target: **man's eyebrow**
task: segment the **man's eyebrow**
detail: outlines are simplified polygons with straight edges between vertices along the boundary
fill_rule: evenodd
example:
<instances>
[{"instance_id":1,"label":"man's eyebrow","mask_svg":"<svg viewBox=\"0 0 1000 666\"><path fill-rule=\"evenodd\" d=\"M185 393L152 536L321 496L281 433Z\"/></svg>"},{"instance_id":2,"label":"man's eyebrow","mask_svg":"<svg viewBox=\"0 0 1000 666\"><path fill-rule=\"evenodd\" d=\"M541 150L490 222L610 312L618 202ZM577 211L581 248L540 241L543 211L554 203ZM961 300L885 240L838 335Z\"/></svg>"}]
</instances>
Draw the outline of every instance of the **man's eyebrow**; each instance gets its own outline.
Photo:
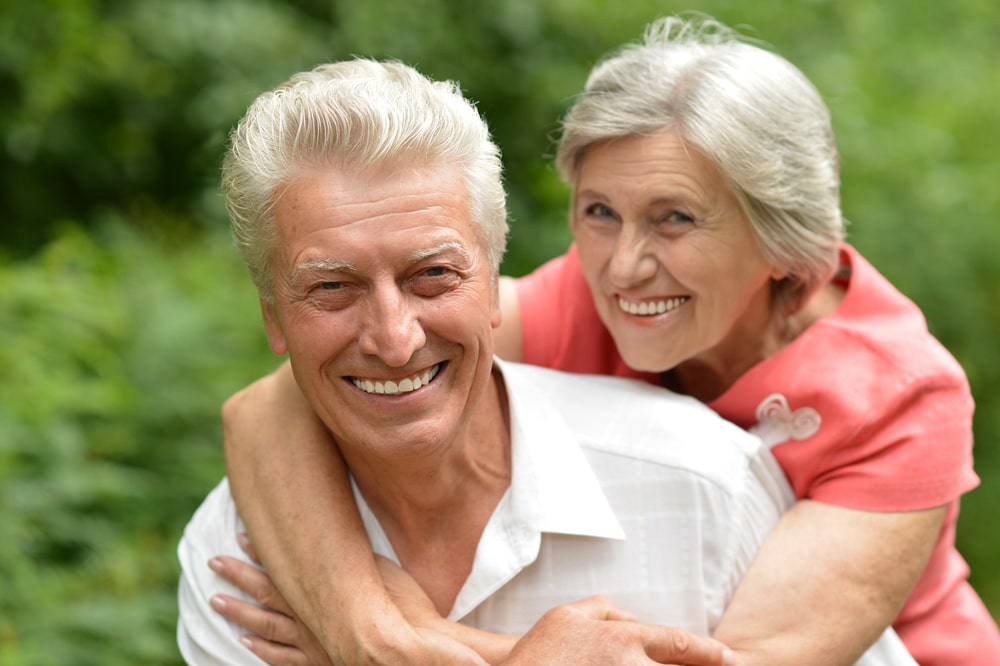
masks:
<instances>
[{"instance_id":1,"label":"man's eyebrow","mask_svg":"<svg viewBox=\"0 0 1000 666\"><path fill-rule=\"evenodd\" d=\"M356 271L355 266L349 262L324 259L303 262L296 265L291 274L290 281L293 286L298 286L303 277L310 272L335 272L346 271L351 272Z\"/></svg>"},{"instance_id":2,"label":"man's eyebrow","mask_svg":"<svg viewBox=\"0 0 1000 666\"><path fill-rule=\"evenodd\" d=\"M467 261L471 260L472 256L466 247L456 242L443 242L439 244L431 247L423 248L412 253L408 257L409 262L414 263L451 251L456 252L461 255L463 259Z\"/></svg>"}]
</instances>

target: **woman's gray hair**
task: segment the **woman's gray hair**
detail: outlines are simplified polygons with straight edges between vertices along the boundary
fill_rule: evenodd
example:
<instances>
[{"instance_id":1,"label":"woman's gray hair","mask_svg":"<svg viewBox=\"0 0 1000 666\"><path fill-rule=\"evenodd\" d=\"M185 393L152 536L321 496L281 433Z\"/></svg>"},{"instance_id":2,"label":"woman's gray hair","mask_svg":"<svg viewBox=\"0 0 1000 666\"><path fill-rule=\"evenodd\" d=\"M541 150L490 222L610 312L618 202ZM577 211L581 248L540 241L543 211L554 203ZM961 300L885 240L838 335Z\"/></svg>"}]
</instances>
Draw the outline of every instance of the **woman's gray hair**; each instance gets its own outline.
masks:
<instances>
[{"instance_id":1,"label":"woman's gray hair","mask_svg":"<svg viewBox=\"0 0 1000 666\"><path fill-rule=\"evenodd\" d=\"M478 225L494 275L498 270L505 249L508 226L499 152L482 118L453 82L433 82L409 66L399 63L359 59L321 65L310 71L299 73L273 90L258 96L231 134L222 169L222 184L234 237L263 300L273 299L270 260L275 241L271 209L283 189L304 169L336 165L360 169L384 165L424 167L455 166L462 170L473 221Z\"/></svg>"},{"instance_id":2,"label":"woman's gray hair","mask_svg":"<svg viewBox=\"0 0 1000 666\"><path fill-rule=\"evenodd\" d=\"M774 286L781 305L791 309L833 274L838 261L838 247L845 233L839 198L839 161L828 110L819 93L800 70L776 54L751 43L737 32L707 17L684 18L675 16L662 18L648 26L643 42L626 46L602 60L593 68L583 92L565 116L555 162L562 178L572 186L585 150L594 143L632 135L647 135L671 129L711 160L728 180L747 217L766 261L789 276Z\"/></svg>"}]
</instances>

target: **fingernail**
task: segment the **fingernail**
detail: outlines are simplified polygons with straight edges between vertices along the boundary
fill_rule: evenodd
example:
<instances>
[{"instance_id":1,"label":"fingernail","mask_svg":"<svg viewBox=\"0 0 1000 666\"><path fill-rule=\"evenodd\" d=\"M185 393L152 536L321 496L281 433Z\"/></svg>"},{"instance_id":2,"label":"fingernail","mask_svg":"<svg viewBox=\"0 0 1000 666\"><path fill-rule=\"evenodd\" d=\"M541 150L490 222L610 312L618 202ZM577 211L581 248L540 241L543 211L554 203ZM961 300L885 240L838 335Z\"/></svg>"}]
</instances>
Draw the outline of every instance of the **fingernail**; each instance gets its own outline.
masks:
<instances>
[{"instance_id":1,"label":"fingernail","mask_svg":"<svg viewBox=\"0 0 1000 666\"><path fill-rule=\"evenodd\" d=\"M224 564L222 560L217 557L212 557L208 563L210 568L217 572L221 573L224 568Z\"/></svg>"},{"instance_id":2,"label":"fingernail","mask_svg":"<svg viewBox=\"0 0 1000 666\"><path fill-rule=\"evenodd\" d=\"M249 649L253 650L253 641L247 636L242 636L239 640L243 645Z\"/></svg>"},{"instance_id":3,"label":"fingernail","mask_svg":"<svg viewBox=\"0 0 1000 666\"><path fill-rule=\"evenodd\" d=\"M724 666L736 666L736 657L734 652L726 648L723 653L723 662Z\"/></svg>"},{"instance_id":4,"label":"fingernail","mask_svg":"<svg viewBox=\"0 0 1000 666\"><path fill-rule=\"evenodd\" d=\"M250 540L248 536L245 532L238 532L237 537L238 543L244 548L250 546Z\"/></svg>"},{"instance_id":5,"label":"fingernail","mask_svg":"<svg viewBox=\"0 0 1000 666\"><path fill-rule=\"evenodd\" d=\"M210 601L211 605L218 611L223 611L226 607L226 603L225 599L217 595L211 598Z\"/></svg>"}]
</instances>

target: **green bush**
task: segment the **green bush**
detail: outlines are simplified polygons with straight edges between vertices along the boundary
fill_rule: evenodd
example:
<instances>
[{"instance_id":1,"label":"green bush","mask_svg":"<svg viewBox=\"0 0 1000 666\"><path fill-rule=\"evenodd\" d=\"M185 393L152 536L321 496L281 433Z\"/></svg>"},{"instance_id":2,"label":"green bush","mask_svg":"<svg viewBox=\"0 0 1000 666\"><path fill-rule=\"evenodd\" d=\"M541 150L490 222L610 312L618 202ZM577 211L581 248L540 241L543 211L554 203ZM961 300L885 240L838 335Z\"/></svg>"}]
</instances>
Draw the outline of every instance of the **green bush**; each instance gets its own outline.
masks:
<instances>
[{"instance_id":1,"label":"green bush","mask_svg":"<svg viewBox=\"0 0 1000 666\"><path fill-rule=\"evenodd\" d=\"M5 582L0 601L0 664L164 664L176 659L173 635L176 622L176 544L186 519L222 474L218 409L224 397L277 362L267 348L252 288L227 236L217 233L182 242L133 233L118 225L91 236L74 227L67 229L33 261L0 269L0 332L5 343L0 349L0 375L17 380L0 383L0 578Z\"/></svg>"}]
</instances>

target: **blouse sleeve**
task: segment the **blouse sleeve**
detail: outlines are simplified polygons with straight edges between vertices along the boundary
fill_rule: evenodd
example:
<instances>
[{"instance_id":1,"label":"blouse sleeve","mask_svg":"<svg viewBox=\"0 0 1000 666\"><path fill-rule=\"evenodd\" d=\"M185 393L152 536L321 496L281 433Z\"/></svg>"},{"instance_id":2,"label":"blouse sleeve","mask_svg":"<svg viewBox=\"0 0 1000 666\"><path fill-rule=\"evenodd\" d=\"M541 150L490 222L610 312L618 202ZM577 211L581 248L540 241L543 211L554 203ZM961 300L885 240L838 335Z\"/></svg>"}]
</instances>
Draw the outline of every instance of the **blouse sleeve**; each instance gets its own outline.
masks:
<instances>
[{"instance_id":1,"label":"blouse sleeve","mask_svg":"<svg viewBox=\"0 0 1000 666\"><path fill-rule=\"evenodd\" d=\"M567 312L567 302L573 282L571 278L573 269L571 257L567 254L549 261L528 275L517 279L516 284L521 321L524 363L546 367L555 367L560 348L566 347L565 330L559 326L559 313Z\"/></svg>"},{"instance_id":2,"label":"blouse sleeve","mask_svg":"<svg viewBox=\"0 0 1000 666\"><path fill-rule=\"evenodd\" d=\"M954 377L939 377L899 388L893 401L891 391L886 391L880 404L875 401L867 419L854 419L864 425L852 434L845 428L843 442L827 450L828 463L819 471L810 486L809 497L861 509L884 511L919 510L948 503L976 486L979 481L972 464L972 416L974 405L967 384Z\"/></svg>"}]
</instances>

